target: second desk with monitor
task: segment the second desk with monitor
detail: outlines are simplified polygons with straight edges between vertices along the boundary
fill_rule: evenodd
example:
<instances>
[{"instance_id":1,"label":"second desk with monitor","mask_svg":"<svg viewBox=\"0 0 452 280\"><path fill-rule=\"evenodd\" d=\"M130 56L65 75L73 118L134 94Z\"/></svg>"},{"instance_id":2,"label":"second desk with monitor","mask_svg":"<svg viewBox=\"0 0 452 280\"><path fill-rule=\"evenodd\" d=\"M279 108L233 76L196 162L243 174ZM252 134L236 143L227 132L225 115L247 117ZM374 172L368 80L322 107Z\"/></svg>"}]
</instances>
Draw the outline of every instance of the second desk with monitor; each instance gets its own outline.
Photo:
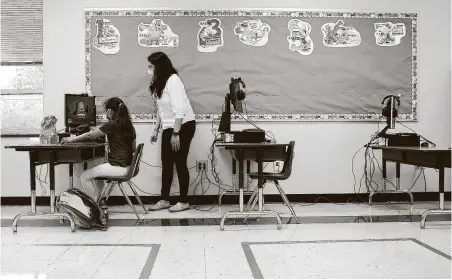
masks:
<instances>
[{"instance_id":1,"label":"second desk with monitor","mask_svg":"<svg viewBox=\"0 0 452 280\"><path fill-rule=\"evenodd\" d=\"M238 162L238 186L239 192L237 193L234 185L233 190L222 192L219 197L219 204L221 204L222 195L228 194L239 194L239 211L230 211L224 214L221 220L220 227L223 231L225 219L230 216L242 217L253 216L266 216L271 215L276 217L279 230L282 225L281 218L277 212L269 210L263 210L263 189L264 185L263 172L263 162L284 161L287 157L288 148L289 144L282 144L267 140L265 136L265 131L250 122L256 129L247 129L239 131L231 131L231 102L236 112L243 113L243 108L241 103L245 97L244 91L240 89L240 85L245 86L244 82L239 78L231 78L231 82L229 85L230 92L226 94L224 108L218 129L221 134L220 140L215 143L216 147L225 149L229 151L233 159L233 177L235 174L235 163ZM245 178L245 161L247 161L247 172L250 172L249 161L253 161L257 162L257 181L258 179L257 192L258 210L248 209L244 210ZM253 198L254 192L250 199L250 203ZM287 201L287 196L282 199ZM285 194L280 195L285 196Z\"/></svg>"}]
</instances>

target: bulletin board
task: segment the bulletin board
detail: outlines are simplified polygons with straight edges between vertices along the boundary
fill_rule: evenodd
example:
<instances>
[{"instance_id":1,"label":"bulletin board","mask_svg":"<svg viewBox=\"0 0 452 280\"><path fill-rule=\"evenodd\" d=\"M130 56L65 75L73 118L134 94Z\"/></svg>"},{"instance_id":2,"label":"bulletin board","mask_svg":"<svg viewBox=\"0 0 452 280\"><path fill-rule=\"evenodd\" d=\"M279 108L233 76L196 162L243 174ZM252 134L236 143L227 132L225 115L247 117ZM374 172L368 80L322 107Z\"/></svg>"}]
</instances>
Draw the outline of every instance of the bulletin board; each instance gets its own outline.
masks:
<instances>
[{"instance_id":1,"label":"bulletin board","mask_svg":"<svg viewBox=\"0 0 452 280\"><path fill-rule=\"evenodd\" d=\"M291 11L205 11L107 10L85 10L86 26L86 91L96 97L98 119L105 118L102 103L107 98L115 96L122 97L130 110L134 121L149 121L155 118L154 103L148 89L149 81L147 56L156 51L163 51L169 56L179 73L198 119L211 119L220 117L231 76L241 77L246 85L245 113L253 120L340 121L373 121L381 118L381 100L388 95L401 95L400 120L417 120L417 13L363 13Z\"/></svg>"}]
</instances>

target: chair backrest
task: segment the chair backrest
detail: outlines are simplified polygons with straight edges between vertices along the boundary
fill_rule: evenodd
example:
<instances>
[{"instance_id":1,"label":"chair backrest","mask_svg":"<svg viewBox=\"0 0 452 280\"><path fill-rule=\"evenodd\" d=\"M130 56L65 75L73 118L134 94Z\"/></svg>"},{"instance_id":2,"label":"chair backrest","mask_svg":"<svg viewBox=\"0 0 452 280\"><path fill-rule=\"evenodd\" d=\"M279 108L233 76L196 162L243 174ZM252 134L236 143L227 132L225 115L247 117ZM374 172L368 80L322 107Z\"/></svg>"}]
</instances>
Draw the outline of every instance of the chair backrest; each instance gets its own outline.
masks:
<instances>
[{"instance_id":1,"label":"chair backrest","mask_svg":"<svg viewBox=\"0 0 452 280\"><path fill-rule=\"evenodd\" d=\"M290 141L286 151L283 169L282 168L281 174L283 175L284 179L286 179L290 177L292 170L292 166L294 155L294 151L295 141Z\"/></svg>"},{"instance_id":2,"label":"chair backrest","mask_svg":"<svg viewBox=\"0 0 452 280\"><path fill-rule=\"evenodd\" d=\"M139 171L139 167L141 160L144 144L142 143L140 143L137 147L134 154L132 161L131 167L127 176L129 180L136 176L137 175Z\"/></svg>"}]
</instances>

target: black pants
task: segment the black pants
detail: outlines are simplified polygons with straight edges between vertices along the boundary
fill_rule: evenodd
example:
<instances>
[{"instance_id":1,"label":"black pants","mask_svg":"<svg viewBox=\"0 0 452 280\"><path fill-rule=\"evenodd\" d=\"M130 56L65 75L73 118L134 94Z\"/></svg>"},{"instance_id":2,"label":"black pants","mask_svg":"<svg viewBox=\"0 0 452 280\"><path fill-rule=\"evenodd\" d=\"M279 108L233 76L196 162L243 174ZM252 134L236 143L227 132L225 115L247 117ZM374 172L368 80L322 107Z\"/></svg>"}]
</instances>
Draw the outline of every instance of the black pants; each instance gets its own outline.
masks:
<instances>
[{"instance_id":1,"label":"black pants","mask_svg":"<svg viewBox=\"0 0 452 280\"><path fill-rule=\"evenodd\" d=\"M176 152L172 150L171 139L173 130L172 128L164 130L162 136L161 156L162 164L162 189L161 191L162 199L169 200L170 193L173 177L173 168L175 163L179 182L180 192L180 202L186 203L189 185L189 173L187 165L187 159L191 142L193 138L196 128L196 124L194 120L182 124L179 134L180 142L180 149Z\"/></svg>"}]
</instances>

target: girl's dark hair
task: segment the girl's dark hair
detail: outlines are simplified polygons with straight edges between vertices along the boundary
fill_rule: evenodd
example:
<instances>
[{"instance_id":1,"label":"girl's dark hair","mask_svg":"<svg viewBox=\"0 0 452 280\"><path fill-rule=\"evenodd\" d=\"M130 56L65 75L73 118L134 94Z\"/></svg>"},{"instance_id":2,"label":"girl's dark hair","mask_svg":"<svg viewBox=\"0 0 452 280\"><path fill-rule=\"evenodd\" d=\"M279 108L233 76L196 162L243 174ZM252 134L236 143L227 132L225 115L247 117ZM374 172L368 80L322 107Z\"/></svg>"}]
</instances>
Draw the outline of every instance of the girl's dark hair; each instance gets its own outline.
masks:
<instances>
[{"instance_id":1,"label":"girl's dark hair","mask_svg":"<svg viewBox=\"0 0 452 280\"><path fill-rule=\"evenodd\" d=\"M161 98L163 91L170 76L174 74L178 74L178 72L173 66L171 61L165 53L161 52L155 52L148 56L147 61L155 67L154 73L154 77L150 83L150 87L149 88L151 92L156 94L158 98Z\"/></svg>"},{"instance_id":2,"label":"girl's dark hair","mask_svg":"<svg viewBox=\"0 0 452 280\"><path fill-rule=\"evenodd\" d=\"M135 138L136 134L135 135L135 130L130 117L128 108L121 99L117 97L113 97L106 100L104 104L106 110L111 109L114 114L113 119L124 134L125 137L130 137Z\"/></svg>"}]
</instances>

